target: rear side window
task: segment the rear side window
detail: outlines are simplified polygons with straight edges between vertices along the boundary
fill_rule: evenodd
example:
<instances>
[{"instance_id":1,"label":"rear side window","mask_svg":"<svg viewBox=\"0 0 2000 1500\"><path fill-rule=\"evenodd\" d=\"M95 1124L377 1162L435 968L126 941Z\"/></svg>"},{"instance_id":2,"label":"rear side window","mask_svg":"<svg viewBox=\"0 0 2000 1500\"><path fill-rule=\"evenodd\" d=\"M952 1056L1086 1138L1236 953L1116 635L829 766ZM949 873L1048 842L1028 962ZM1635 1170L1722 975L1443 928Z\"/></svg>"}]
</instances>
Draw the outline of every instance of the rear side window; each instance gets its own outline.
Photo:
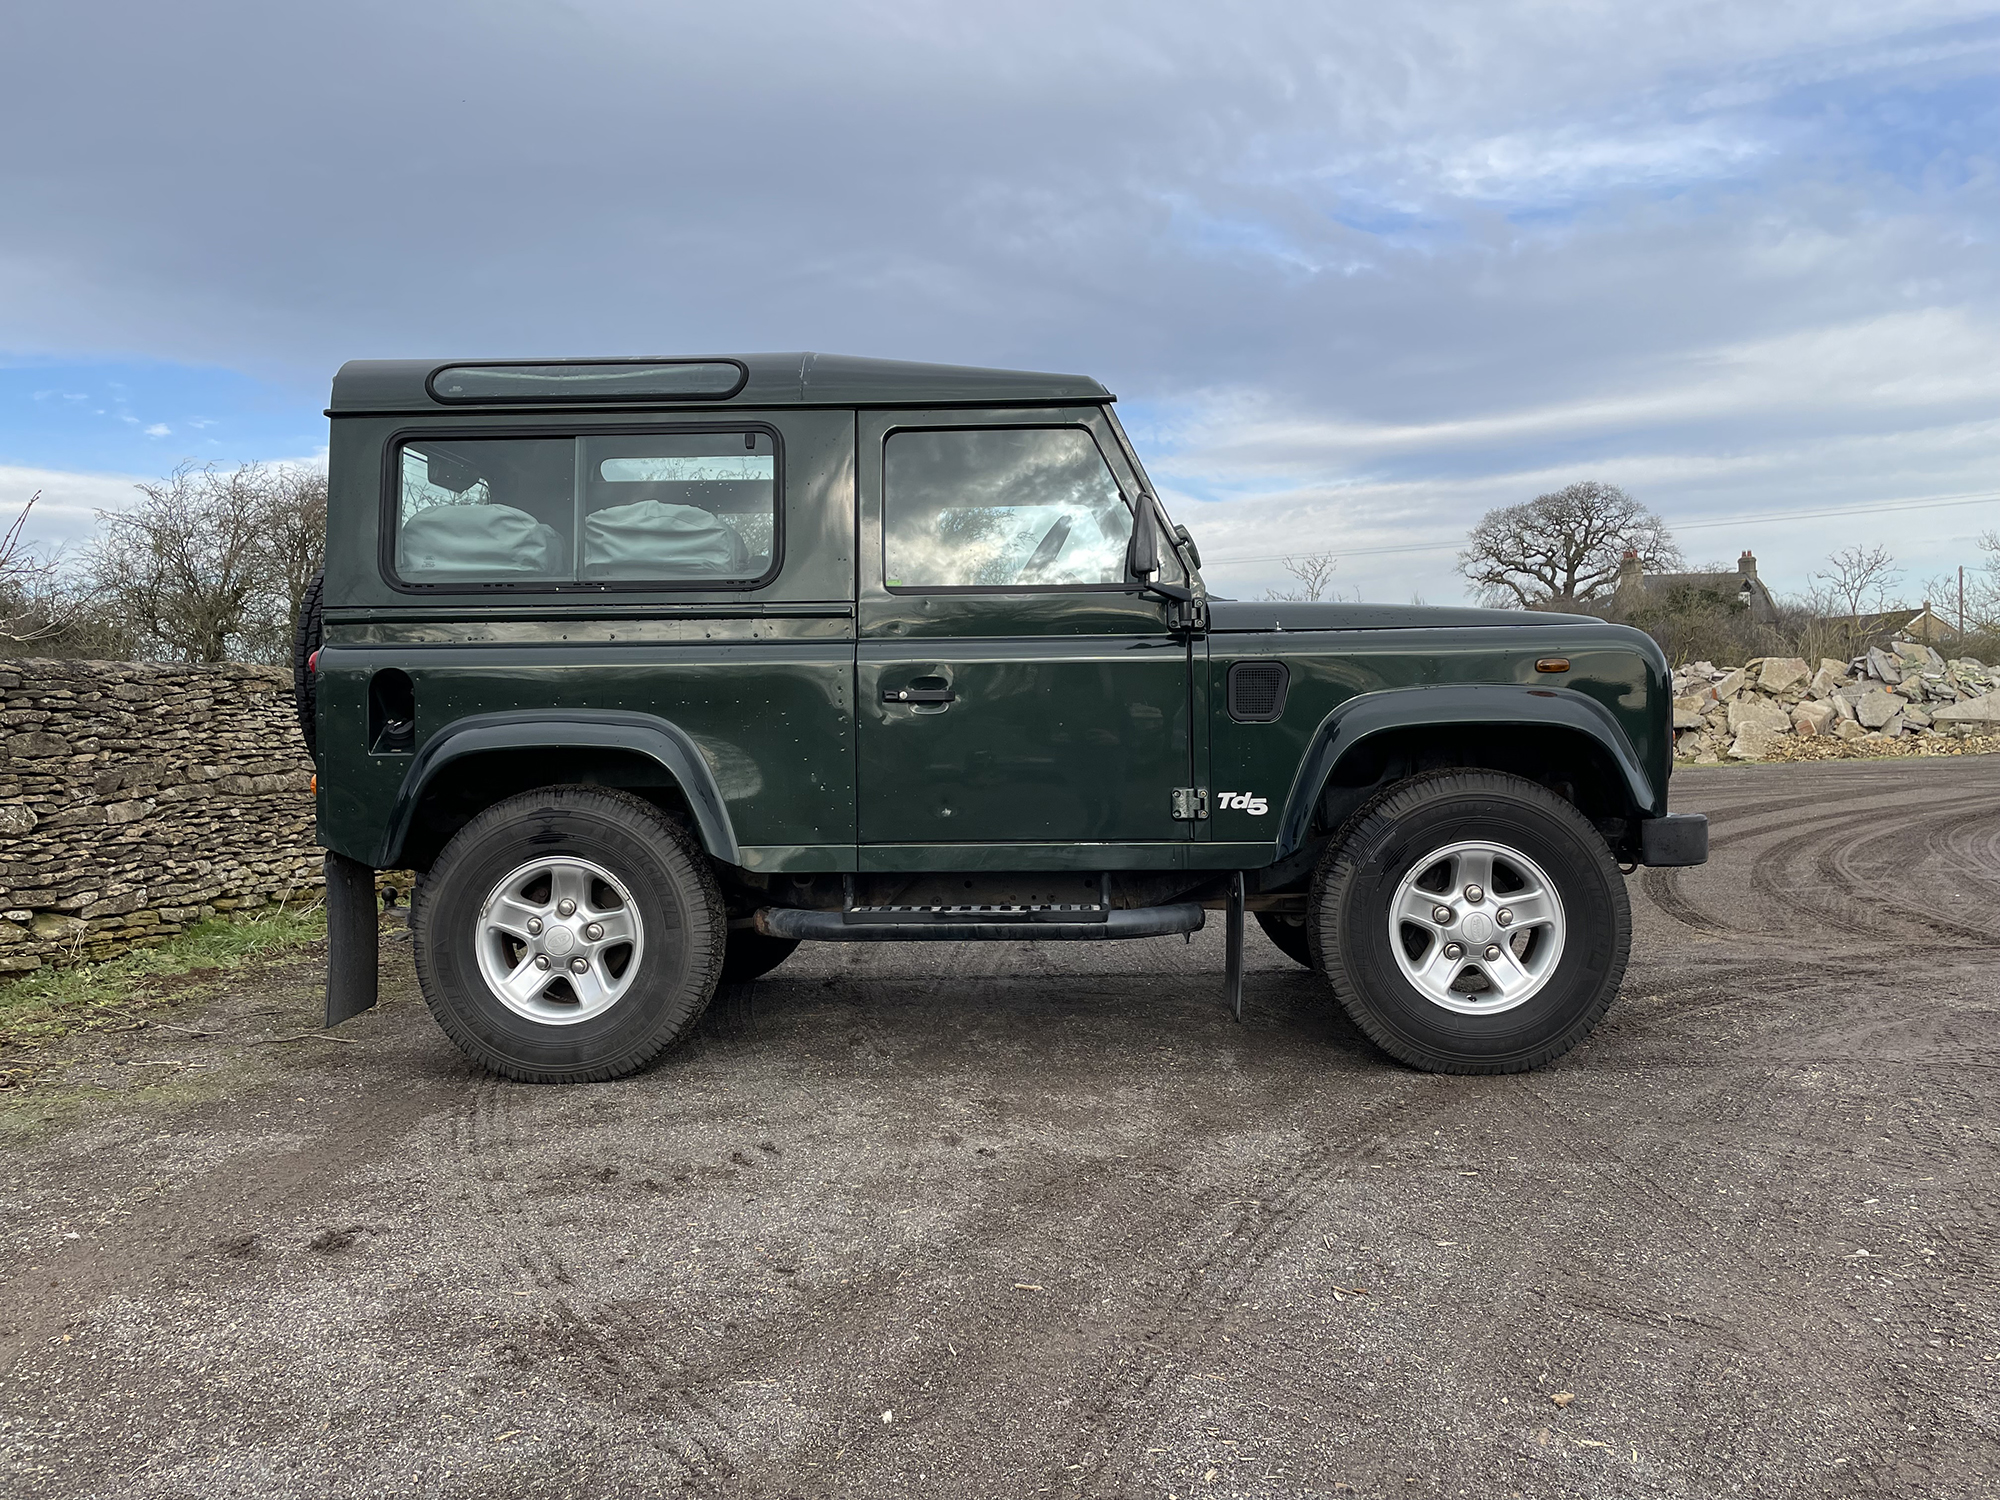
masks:
<instances>
[{"instance_id":1,"label":"rear side window","mask_svg":"<svg viewBox=\"0 0 2000 1500\"><path fill-rule=\"evenodd\" d=\"M746 586L774 573L779 543L779 457L775 437L763 429L549 438L423 437L404 440L397 452L394 572L399 582L420 587Z\"/></svg>"},{"instance_id":2,"label":"rear side window","mask_svg":"<svg viewBox=\"0 0 2000 1500\"><path fill-rule=\"evenodd\" d=\"M900 430L887 438L884 479L884 579L890 588L1073 587L1124 583L1133 516L1089 431L1076 427Z\"/></svg>"}]
</instances>

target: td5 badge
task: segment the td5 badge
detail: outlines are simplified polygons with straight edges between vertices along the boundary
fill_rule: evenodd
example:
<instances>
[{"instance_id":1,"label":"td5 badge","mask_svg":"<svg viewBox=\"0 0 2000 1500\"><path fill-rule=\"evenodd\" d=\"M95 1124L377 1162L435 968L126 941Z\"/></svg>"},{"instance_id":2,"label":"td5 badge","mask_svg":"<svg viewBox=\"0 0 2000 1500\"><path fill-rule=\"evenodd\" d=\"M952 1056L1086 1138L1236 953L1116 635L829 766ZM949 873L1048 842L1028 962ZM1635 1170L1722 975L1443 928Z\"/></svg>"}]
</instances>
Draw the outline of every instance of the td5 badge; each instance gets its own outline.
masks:
<instances>
[{"instance_id":1,"label":"td5 badge","mask_svg":"<svg viewBox=\"0 0 2000 1500\"><path fill-rule=\"evenodd\" d=\"M1223 810L1234 810L1246 812L1253 816L1262 816L1268 812L1268 801L1262 796L1247 792L1218 791L1217 796L1218 807Z\"/></svg>"}]
</instances>

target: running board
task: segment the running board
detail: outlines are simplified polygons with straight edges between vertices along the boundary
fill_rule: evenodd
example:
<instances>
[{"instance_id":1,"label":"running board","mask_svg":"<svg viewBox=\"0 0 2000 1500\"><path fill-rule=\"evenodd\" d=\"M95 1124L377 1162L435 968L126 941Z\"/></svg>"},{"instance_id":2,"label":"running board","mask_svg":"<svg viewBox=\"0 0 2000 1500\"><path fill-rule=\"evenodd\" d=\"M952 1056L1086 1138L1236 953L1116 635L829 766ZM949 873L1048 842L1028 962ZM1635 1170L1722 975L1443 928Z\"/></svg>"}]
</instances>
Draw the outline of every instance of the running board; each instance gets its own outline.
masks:
<instances>
[{"instance_id":1,"label":"running board","mask_svg":"<svg viewBox=\"0 0 2000 1500\"><path fill-rule=\"evenodd\" d=\"M754 920L757 931L771 937L836 942L883 941L1095 941L1190 933L1202 929L1206 914L1198 902L1129 909L1072 908L1066 911L1049 908L858 908L842 912L769 907L757 910ZM974 912L1008 913L999 920L977 920Z\"/></svg>"}]
</instances>

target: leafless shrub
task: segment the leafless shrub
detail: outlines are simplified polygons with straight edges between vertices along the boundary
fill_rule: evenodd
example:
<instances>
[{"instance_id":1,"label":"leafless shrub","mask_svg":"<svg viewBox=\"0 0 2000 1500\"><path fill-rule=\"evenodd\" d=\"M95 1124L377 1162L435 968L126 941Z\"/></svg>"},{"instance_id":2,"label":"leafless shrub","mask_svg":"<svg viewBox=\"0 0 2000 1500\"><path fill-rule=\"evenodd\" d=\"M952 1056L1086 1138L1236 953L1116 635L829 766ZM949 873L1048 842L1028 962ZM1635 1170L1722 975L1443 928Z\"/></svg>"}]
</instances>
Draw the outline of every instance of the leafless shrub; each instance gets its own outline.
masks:
<instances>
[{"instance_id":1,"label":"leafless shrub","mask_svg":"<svg viewBox=\"0 0 2000 1500\"><path fill-rule=\"evenodd\" d=\"M230 471L184 464L159 483L139 486L143 499L129 509L99 512L102 529L90 548L86 571L97 596L129 623L143 650L172 659L212 662L225 660L284 661L304 589L323 561L326 493L324 476L308 471L251 464Z\"/></svg>"},{"instance_id":2,"label":"leafless shrub","mask_svg":"<svg viewBox=\"0 0 2000 1500\"><path fill-rule=\"evenodd\" d=\"M1315 552L1296 557L1288 556L1283 559L1283 567L1297 582L1297 587L1289 590L1268 590L1265 597L1269 601L1314 602L1333 597L1332 580L1337 567L1337 556L1331 552Z\"/></svg>"}]
</instances>

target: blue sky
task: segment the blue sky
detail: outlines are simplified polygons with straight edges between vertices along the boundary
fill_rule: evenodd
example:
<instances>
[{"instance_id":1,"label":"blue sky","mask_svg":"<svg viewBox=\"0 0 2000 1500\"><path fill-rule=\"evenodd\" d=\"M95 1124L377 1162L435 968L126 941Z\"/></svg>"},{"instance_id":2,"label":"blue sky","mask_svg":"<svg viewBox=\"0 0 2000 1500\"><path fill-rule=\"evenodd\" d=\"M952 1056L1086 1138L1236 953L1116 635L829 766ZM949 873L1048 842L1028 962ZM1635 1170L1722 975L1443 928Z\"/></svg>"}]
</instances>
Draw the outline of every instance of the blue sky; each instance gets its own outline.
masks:
<instances>
[{"instance_id":1,"label":"blue sky","mask_svg":"<svg viewBox=\"0 0 2000 1500\"><path fill-rule=\"evenodd\" d=\"M1110 383L1169 502L1201 539L1219 588L1251 594L1279 580L1285 552L1336 551L1343 585L1374 598L1460 599L1451 553L1481 512L1584 477L1620 482L1670 519L1696 561L1754 548L1775 588L1796 589L1834 546L1881 541L1904 562L1908 591L1978 555L1975 536L2000 524L2000 3L1684 3L1176 4L740 4L731 8L620 0L287 7L191 0L180 6L29 7L11 29L25 68L0 107L0 500L44 489L43 535L69 535L178 460L310 459L323 447L327 379L346 357L693 352L797 348L1089 372Z\"/></svg>"}]
</instances>

